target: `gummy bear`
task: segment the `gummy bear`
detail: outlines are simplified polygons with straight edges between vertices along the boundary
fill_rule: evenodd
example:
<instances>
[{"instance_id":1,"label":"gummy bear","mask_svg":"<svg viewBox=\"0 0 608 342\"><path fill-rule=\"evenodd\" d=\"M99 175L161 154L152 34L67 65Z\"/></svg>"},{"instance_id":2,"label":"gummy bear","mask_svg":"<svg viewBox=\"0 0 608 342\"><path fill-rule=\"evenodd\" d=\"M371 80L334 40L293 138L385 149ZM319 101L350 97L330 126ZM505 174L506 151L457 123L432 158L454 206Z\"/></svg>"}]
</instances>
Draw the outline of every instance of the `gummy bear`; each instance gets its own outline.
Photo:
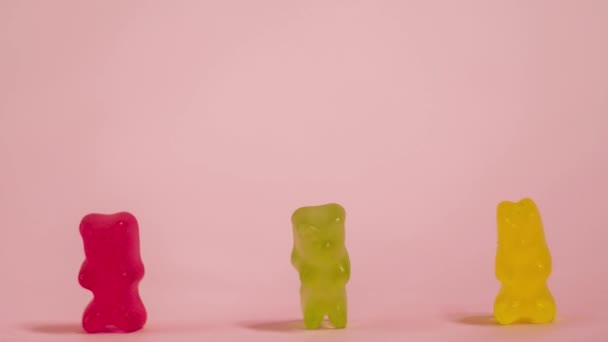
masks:
<instances>
[{"instance_id":1,"label":"gummy bear","mask_svg":"<svg viewBox=\"0 0 608 342\"><path fill-rule=\"evenodd\" d=\"M141 329L145 324L147 317L147 313L139 294L138 285L144 275L144 267L140 255L139 229L137 219L130 213L123 212L111 215L91 214L84 217L80 224L80 231L84 244L85 258L79 273L79 282L81 286L93 292L94 297L85 310L82 320L82 326L86 332L91 333L110 331L114 329L125 332L131 332Z\"/></svg>"},{"instance_id":2,"label":"gummy bear","mask_svg":"<svg viewBox=\"0 0 608 342\"><path fill-rule=\"evenodd\" d=\"M318 329L326 315L335 328L345 328L347 323L347 304L345 287L350 278L350 261L345 245L345 211L343 207L337 204L332 203L323 205L298 208L293 214L291 218L293 228L294 242L291 258L291 263L298 270L301 283L300 295L305 327L309 329Z\"/></svg>"},{"instance_id":3,"label":"gummy bear","mask_svg":"<svg viewBox=\"0 0 608 342\"><path fill-rule=\"evenodd\" d=\"M503 284L494 304L494 316L499 324L510 324L519 322L538 323L547 323L552 322L556 314L556 307L554 299L546 283L552 268L552 263L550 253L546 243L541 218L536 205L531 199L526 198L518 202L503 202L498 205L497 212L498 242L495 269L497 279Z\"/></svg>"}]
</instances>

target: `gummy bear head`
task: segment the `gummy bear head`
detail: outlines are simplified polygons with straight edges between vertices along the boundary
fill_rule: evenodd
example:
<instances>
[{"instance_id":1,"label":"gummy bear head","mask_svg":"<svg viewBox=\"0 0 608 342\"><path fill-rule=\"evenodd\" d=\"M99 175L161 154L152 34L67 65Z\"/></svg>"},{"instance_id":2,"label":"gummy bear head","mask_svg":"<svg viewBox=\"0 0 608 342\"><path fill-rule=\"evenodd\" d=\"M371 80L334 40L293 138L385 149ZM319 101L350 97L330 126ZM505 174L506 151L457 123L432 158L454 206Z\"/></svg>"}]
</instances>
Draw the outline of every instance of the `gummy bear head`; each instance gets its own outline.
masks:
<instances>
[{"instance_id":1,"label":"gummy bear head","mask_svg":"<svg viewBox=\"0 0 608 342\"><path fill-rule=\"evenodd\" d=\"M545 240L541 218L536 205L531 199L525 198L518 202L502 202L498 205L497 212L498 240L499 244L511 248L525 248L531 246L541 246L545 245Z\"/></svg>"},{"instance_id":2,"label":"gummy bear head","mask_svg":"<svg viewBox=\"0 0 608 342\"><path fill-rule=\"evenodd\" d=\"M333 203L324 205L304 207L300 208L294 212L291 219L293 227L294 239L294 247L302 254L309 258L313 258L317 259L321 262L325 261L329 258L333 258L344 253L345 227L345 218L346 214L344 208L338 204Z\"/></svg>"},{"instance_id":3,"label":"gummy bear head","mask_svg":"<svg viewBox=\"0 0 608 342\"><path fill-rule=\"evenodd\" d=\"M85 253L89 261L94 263L98 260L106 260L110 259L114 260L139 259L139 232L138 223L136 219L131 213L124 212L109 215L99 214L89 214L82 219L80 225L80 232L83 239Z\"/></svg>"}]
</instances>

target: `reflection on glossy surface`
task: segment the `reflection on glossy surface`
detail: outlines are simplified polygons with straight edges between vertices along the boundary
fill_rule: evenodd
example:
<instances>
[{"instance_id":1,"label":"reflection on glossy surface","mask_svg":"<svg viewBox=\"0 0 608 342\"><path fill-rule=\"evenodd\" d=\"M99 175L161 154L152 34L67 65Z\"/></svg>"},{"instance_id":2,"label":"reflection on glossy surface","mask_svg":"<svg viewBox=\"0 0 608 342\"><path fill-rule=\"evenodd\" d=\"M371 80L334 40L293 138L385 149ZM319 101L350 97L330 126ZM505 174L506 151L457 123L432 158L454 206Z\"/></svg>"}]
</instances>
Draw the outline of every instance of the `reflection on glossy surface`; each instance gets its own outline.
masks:
<instances>
[{"instance_id":1,"label":"reflection on glossy surface","mask_svg":"<svg viewBox=\"0 0 608 342\"><path fill-rule=\"evenodd\" d=\"M327 204L325 205L300 208L294 212L291 219L293 228L294 242L291 258L292 265L298 270L301 283L301 302L305 327L309 329L319 329L326 314L334 327L343 329L347 323L347 304L345 286L350 278L350 261L345 245L345 209L337 204Z\"/></svg>"},{"instance_id":2,"label":"reflection on glossy surface","mask_svg":"<svg viewBox=\"0 0 608 342\"><path fill-rule=\"evenodd\" d=\"M499 324L510 324L518 322L541 323L552 322L556 314L556 306L552 295L548 288L546 281L551 272L551 257L546 243L540 214L534 202L530 199L524 199L519 202L503 202L499 204L497 210L498 244L495 269L497 279L502 283L502 287L495 301L494 308L494 316Z\"/></svg>"},{"instance_id":3,"label":"reflection on glossy surface","mask_svg":"<svg viewBox=\"0 0 608 342\"><path fill-rule=\"evenodd\" d=\"M83 239L85 254L86 258L82 265L79 275L79 283L85 288L93 292L94 298L85 310L82 320L82 325L85 331L90 333L119 331L130 332L141 329L145 323L147 316L145 308L139 294L138 285L144 274L144 267L140 257L139 236L139 228L136 218L131 214L124 212L111 215L93 214L88 215L83 218L80 225L80 232Z\"/></svg>"}]
</instances>

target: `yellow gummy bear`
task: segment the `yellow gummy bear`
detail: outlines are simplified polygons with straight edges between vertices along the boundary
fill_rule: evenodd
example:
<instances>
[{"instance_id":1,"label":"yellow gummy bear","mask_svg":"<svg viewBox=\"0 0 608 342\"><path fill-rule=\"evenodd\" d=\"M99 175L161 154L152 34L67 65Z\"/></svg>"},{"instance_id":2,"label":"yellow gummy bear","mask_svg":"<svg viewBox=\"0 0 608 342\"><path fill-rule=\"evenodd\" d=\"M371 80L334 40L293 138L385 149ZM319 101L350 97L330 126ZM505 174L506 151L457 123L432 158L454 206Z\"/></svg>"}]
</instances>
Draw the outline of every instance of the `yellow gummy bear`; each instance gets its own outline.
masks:
<instances>
[{"instance_id":1,"label":"yellow gummy bear","mask_svg":"<svg viewBox=\"0 0 608 342\"><path fill-rule=\"evenodd\" d=\"M345 245L345 211L343 207L337 204L326 204L326 205L303 207L296 210L291 217L294 241L291 257L291 263L298 271L301 283L300 295L305 327L309 329L318 329L326 314L335 328L344 328L347 323L347 304L345 287L350 278L350 261Z\"/></svg>"},{"instance_id":2,"label":"yellow gummy bear","mask_svg":"<svg viewBox=\"0 0 608 342\"><path fill-rule=\"evenodd\" d=\"M510 324L519 322L540 323L547 323L552 322L556 314L556 307L554 299L546 283L552 268L550 252L546 243L541 218L536 205L531 199L526 198L518 202L503 202L498 205L497 212L498 242L495 269L497 279L503 284L494 304L494 316L499 324Z\"/></svg>"}]
</instances>

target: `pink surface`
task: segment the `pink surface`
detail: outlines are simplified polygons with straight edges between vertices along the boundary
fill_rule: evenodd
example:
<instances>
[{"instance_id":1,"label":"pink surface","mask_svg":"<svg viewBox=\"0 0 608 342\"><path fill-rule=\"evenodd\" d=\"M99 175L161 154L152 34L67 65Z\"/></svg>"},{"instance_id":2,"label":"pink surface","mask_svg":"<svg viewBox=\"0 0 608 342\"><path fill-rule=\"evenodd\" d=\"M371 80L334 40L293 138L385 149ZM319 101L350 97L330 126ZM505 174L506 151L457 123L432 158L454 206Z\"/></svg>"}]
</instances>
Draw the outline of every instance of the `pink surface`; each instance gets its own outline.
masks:
<instances>
[{"instance_id":1,"label":"pink surface","mask_svg":"<svg viewBox=\"0 0 608 342\"><path fill-rule=\"evenodd\" d=\"M608 2L604 1L213 1L59 1L1 0L0 5L0 265L0 341L84 341L100 339L139 341L310 341L503 341L607 341L608 257L607 245L608 181ZM78 333L81 313L92 296L76 282L83 251L78 229L79 219L88 212L113 212L128 210L138 217L146 274L140 288L150 316L145 330L131 335L89 336ZM552 326L497 327L488 320L499 285L493 274L496 235L495 206L502 199L516 200L526 195L535 199L542 213L555 267L549 284L557 300L559 320ZM349 284L350 327L345 331L305 332L291 328L300 317L297 276L289 262L292 239L289 218L295 207L336 201L347 208L347 244L352 260L352 278Z\"/></svg>"}]
</instances>

